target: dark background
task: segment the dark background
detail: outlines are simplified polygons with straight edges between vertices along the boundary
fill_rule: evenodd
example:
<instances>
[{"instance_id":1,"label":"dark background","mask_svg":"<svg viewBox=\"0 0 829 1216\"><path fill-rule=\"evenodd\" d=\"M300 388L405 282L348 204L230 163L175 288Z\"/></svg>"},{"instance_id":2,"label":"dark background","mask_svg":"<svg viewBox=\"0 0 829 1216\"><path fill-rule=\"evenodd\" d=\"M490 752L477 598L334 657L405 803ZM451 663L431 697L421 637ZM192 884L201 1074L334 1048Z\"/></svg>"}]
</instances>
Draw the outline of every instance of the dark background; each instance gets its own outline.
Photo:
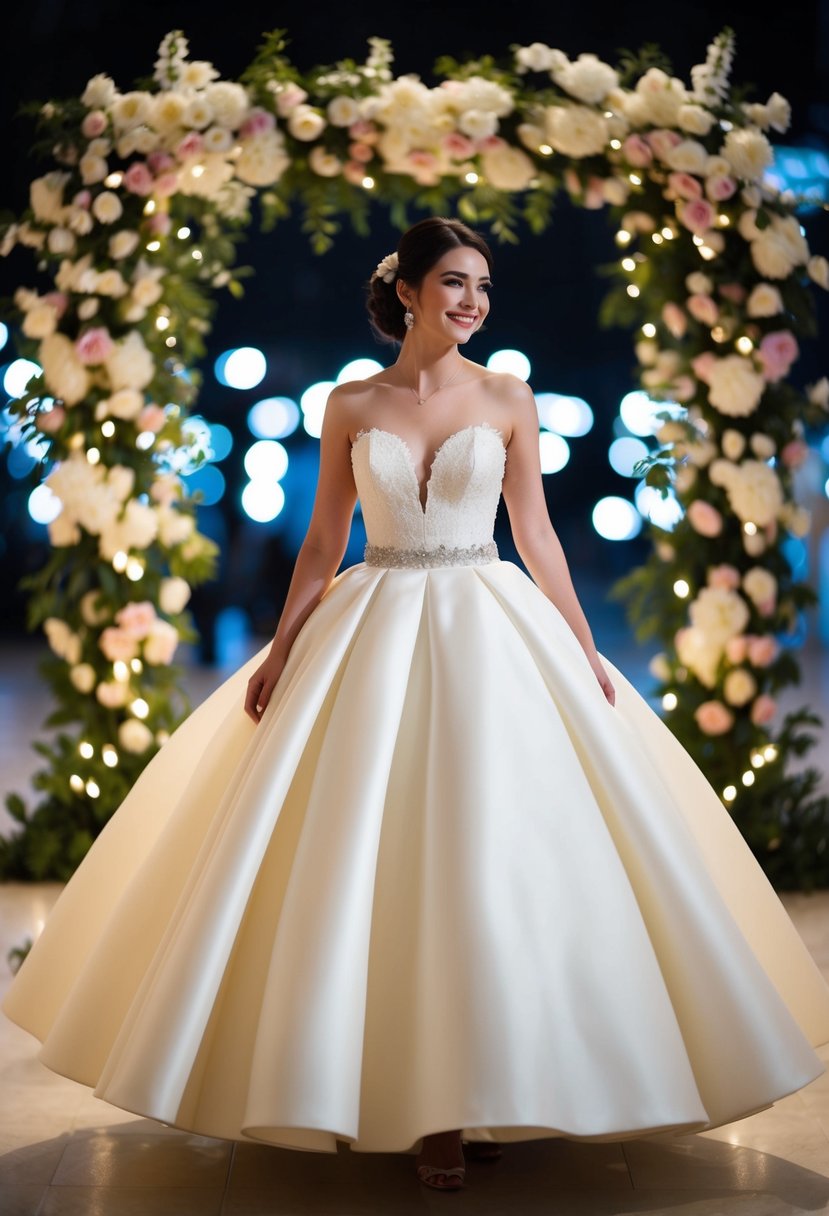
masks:
<instances>
[{"instance_id":1,"label":"dark background","mask_svg":"<svg viewBox=\"0 0 829 1216\"><path fill-rule=\"evenodd\" d=\"M675 73L690 86L690 67L704 59L708 43L728 24L738 39L732 81L754 85L752 100L764 101L776 90L792 102L793 124L785 136L770 132L773 143L829 148L829 1L780 5L761 17L759 4L642 3L481 5L402 0L397 4L275 6L259 4L65 2L34 0L0 18L5 55L0 81L3 163L0 206L19 212L27 203L29 180L44 169L28 156L32 125L15 115L21 102L78 95L95 72L108 72L122 91L152 72L159 40L171 28L181 28L189 39L191 58L211 60L223 78L235 79L250 62L264 30L284 27L290 39L286 54L301 69L347 57L363 60L371 34L389 38L395 50L394 73L417 72L429 84L437 55L507 57L511 44L544 41L574 57L587 50L616 65L620 50L656 43L668 54ZM375 344L364 318L362 284L378 259L395 247L398 235L376 204L370 240L352 234L347 218L334 251L314 256L295 216L264 237L252 227L239 260L256 268L242 301L221 297L198 412L231 428L238 439L223 468L229 490L219 507L200 510L200 526L222 543L220 580L197 591L192 605L203 632L223 604L242 604L256 630L272 629L311 504L315 443L299 432L286 442L297 470L308 469L293 527L254 525L239 508L248 405L263 395L298 395L311 381L334 378L345 360L364 354L391 363L396 349ZM594 268L618 256L605 215L576 209L561 195L550 230L538 239L526 232L519 246L493 244L496 268L492 318L467 353L482 362L499 347L519 347L533 360L532 388L580 395L590 403L596 418L591 435L573 440L570 464L546 481L549 512L564 545L577 587L597 581L604 586L645 557L648 541L606 542L593 532L589 510L604 493L630 496L634 483L615 474L606 460L620 398L638 384L630 334L597 328L596 315L607 285ZM1 543L5 590L0 629L9 635L23 630L24 600L14 588L21 572L43 561L45 529L28 524L23 485L11 482L1 461L2 515ZM269 377L251 394L218 387L210 370L212 359L228 346L259 345L269 357ZM18 251L0 266L0 296L36 279L30 252ZM818 342L808 342L792 376L801 385L823 374ZM813 252L827 252L829 213L817 211L803 217ZM502 503L495 535L503 556L515 560ZM826 332L826 301L816 289L821 329ZM363 556L349 549L345 565Z\"/></svg>"}]
</instances>

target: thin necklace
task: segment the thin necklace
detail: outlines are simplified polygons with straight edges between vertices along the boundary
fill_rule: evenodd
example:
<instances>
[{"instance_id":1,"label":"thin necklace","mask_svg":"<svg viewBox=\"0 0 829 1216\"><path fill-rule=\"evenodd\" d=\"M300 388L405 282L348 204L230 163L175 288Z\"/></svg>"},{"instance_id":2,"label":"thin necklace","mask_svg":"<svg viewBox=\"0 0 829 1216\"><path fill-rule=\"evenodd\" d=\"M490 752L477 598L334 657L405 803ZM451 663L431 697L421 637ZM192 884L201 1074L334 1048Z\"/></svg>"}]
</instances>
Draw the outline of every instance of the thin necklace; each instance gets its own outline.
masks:
<instances>
[{"instance_id":1,"label":"thin necklace","mask_svg":"<svg viewBox=\"0 0 829 1216\"><path fill-rule=\"evenodd\" d=\"M415 396L418 404L423 405L427 401L441 389L450 383L463 369L463 364L449 379L440 384L423 398L419 396L416 389L410 386L407 386Z\"/></svg>"}]
</instances>

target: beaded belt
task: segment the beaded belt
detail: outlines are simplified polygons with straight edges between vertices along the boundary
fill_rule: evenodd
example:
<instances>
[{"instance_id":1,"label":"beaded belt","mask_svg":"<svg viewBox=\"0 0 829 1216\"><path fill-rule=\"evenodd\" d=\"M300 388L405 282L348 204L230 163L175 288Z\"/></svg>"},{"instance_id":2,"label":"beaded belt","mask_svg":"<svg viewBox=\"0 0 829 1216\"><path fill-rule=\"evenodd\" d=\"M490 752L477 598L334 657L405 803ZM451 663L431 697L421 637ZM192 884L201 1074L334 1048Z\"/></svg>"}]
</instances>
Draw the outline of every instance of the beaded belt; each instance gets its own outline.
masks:
<instances>
[{"instance_id":1,"label":"beaded belt","mask_svg":"<svg viewBox=\"0 0 829 1216\"><path fill-rule=\"evenodd\" d=\"M394 567L413 567L417 568L475 564L483 564L499 560L499 555L495 541L464 547L451 547L441 544L430 549L400 549L374 545L368 542L363 553L366 565Z\"/></svg>"}]
</instances>

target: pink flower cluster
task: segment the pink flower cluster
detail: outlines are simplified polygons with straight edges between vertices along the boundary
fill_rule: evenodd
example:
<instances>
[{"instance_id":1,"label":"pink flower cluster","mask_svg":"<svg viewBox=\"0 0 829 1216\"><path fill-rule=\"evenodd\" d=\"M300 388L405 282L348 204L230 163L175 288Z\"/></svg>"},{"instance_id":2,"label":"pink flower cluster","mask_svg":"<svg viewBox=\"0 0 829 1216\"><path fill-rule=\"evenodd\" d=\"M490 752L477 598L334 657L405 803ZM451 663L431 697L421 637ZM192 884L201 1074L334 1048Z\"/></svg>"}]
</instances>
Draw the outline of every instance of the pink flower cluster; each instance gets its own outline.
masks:
<instances>
[{"instance_id":1,"label":"pink flower cluster","mask_svg":"<svg viewBox=\"0 0 829 1216\"><path fill-rule=\"evenodd\" d=\"M75 342L75 350L80 361L86 365L97 365L103 363L112 353L114 349L114 344L108 330L104 327L90 327L83 332Z\"/></svg>"},{"instance_id":2,"label":"pink flower cluster","mask_svg":"<svg viewBox=\"0 0 829 1216\"><path fill-rule=\"evenodd\" d=\"M762 366L763 376L768 381L775 382L787 375L792 365L799 356L799 347L794 335L789 331L783 330L769 333L762 339L758 349L758 353Z\"/></svg>"},{"instance_id":3,"label":"pink flower cluster","mask_svg":"<svg viewBox=\"0 0 829 1216\"><path fill-rule=\"evenodd\" d=\"M754 668L763 668L768 666L778 658L780 650L780 643L771 635L741 634L733 637L728 640L725 647L725 654L730 663L737 665L747 660Z\"/></svg>"}]
</instances>

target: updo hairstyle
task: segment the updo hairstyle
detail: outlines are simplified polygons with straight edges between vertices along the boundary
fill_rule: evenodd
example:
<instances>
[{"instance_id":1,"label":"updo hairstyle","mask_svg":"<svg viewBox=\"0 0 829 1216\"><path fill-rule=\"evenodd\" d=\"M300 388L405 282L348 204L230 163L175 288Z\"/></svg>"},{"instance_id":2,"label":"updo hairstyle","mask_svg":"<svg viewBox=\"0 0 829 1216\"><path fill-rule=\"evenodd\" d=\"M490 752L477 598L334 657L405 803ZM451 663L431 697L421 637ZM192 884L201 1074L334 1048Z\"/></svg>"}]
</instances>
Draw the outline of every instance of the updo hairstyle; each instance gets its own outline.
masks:
<instances>
[{"instance_id":1,"label":"updo hairstyle","mask_svg":"<svg viewBox=\"0 0 829 1216\"><path fill-rule=\"evenodd\" d=\"M375 271L366 285L367 296L366 303L371 327L378 339L384 342L401 342L408 331L403 320L405 307L398 298L396 286L398 277L415 290L433 266L450 250L462 246L474 248L485 258L490 274L493 267L492 253L483 238L460 220L444 217L429 217L413 225L401 237L397 248L398 260L397 276L389 284Z\"/></svg>"}]
</instances>

